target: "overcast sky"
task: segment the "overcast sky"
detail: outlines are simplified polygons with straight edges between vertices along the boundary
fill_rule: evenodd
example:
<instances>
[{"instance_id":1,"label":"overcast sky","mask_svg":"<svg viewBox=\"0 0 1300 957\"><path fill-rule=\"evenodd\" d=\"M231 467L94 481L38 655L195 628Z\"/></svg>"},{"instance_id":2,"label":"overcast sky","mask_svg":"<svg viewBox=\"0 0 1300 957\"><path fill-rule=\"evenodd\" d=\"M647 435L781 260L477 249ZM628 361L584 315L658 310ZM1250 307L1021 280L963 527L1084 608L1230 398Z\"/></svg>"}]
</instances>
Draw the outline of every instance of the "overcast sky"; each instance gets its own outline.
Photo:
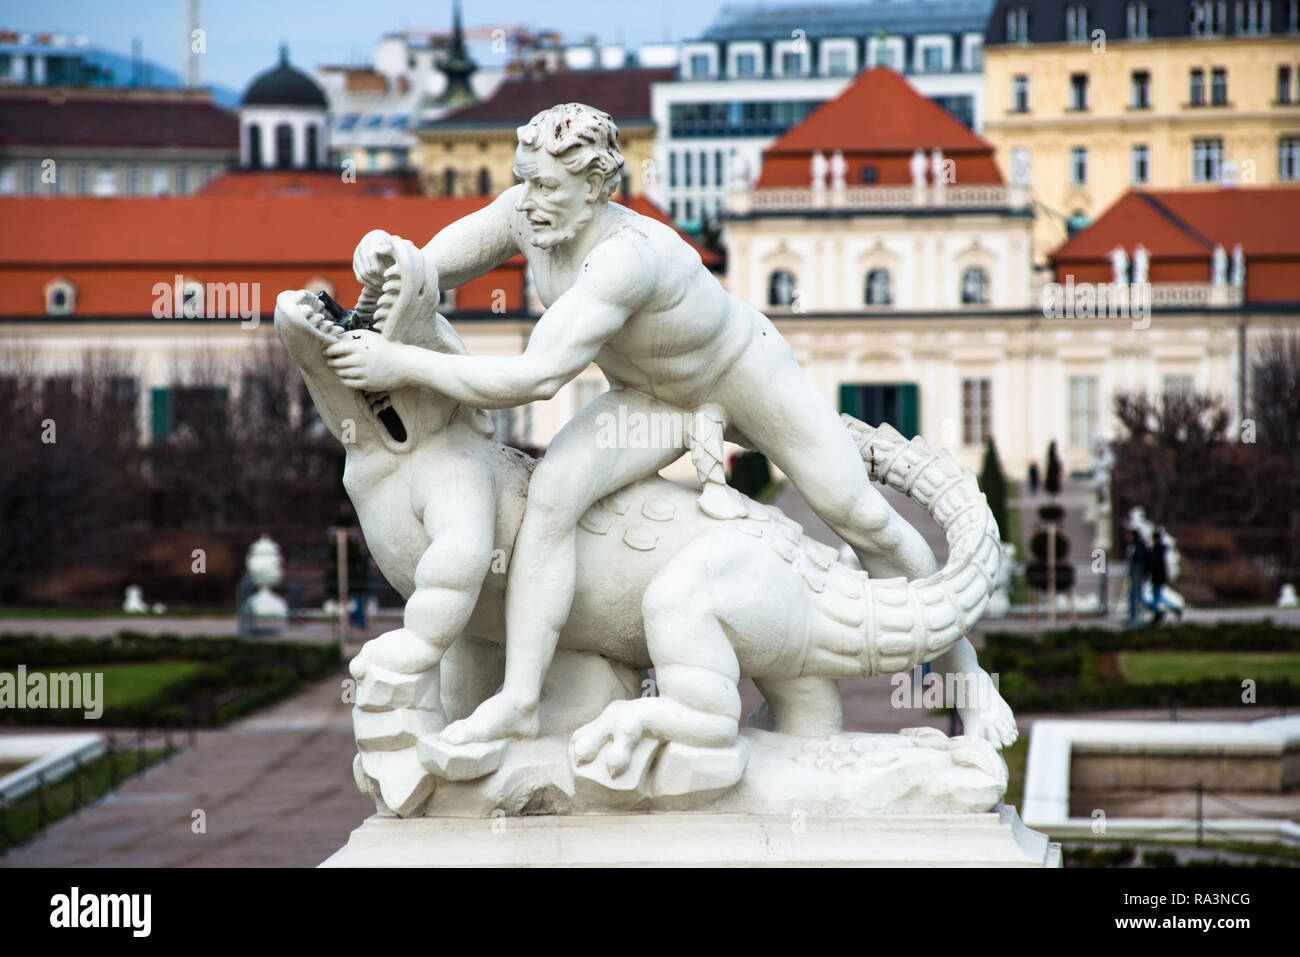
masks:
<instances>
[{"instance_id":1,"label":"overcast sky","mask_svg":"<svg viewBox=\"0 0 1300 957\"><path fill-rule=\"evenodd\" d=\"M446 30L451 24L452 0L200 0L200 24L207 32L207 51L200 65L201 82L242 90L255 74L275 63L280 42L288 42L294 64L309 70L320 64L369 61L375 41L385 32L403 29ZM712 21L724 0L536 0L463 0L465 27L521 24L531 29L553 28L575 43L593 33L604 43L624 42L632 47L644 42L689 38L700 34ZM133 38L140 38L145 58L180 73L186 0L0 0L0 27L21 31L85 34L91 43L129 57ZM592 13L601 8L611 11L602 17Z\"/></svg>"}]
</instances>

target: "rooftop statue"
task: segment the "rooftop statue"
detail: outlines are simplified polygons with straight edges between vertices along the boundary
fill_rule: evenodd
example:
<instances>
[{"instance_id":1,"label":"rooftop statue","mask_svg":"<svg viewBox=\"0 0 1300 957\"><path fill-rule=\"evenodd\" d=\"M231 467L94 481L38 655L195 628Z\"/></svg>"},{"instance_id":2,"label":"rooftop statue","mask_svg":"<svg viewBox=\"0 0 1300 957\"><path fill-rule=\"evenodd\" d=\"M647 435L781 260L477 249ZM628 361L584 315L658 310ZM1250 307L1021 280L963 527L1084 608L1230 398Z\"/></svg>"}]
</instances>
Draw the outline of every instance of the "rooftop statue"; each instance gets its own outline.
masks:
<instances>
[{"instance_id":1,"label":"rooftop statue","mask_svg":"<svg viewBox=\"0 0 1300 957\"><path fill-rule=\"evenodd\" d=\"M1001 798L1007 774L996 750L1015 739L1015 722L965 637L988 603L1000 562L999 531L972 474L923 441L836 415L767 317L728 294L674 229L610 201L623 167L613 120L591 107L567 103L542 112L519 130L515 187L437 234L424 248L378 230L361 239L354 266L365 287L354 316L340 316L311 291L284 292L277 301L276 329L298 363L326 426L340 439L351 428L344 481L379 569L407 600L404 626L369 641L354 662L358 785L397 815L587 811L649 806L771 811L796 802L888 810L990 810ZM971 682L960 738L924 729L901 735L843 734L838 679L904 672L925 661ZM471 356L437 307L439 291L486 273L519 252L529 260L545 310L520 357ZM765 452L855 553L864 570L852 570L778 511L727 488L721 469L724 438ZM488 411L548 398L594 361L611 385L560 431L539 463L494 441ZM951 557L941 570L921 535L890 508L872 481L890 485L923 505L947 533ZM609 441L608 423L639 415L683 421L679 437L667 442ZM688 452L698 471L701 493L667 481L655 473ZM743 731L738 679L752 676L767 702Z\"/></svg>"}]
</instances>

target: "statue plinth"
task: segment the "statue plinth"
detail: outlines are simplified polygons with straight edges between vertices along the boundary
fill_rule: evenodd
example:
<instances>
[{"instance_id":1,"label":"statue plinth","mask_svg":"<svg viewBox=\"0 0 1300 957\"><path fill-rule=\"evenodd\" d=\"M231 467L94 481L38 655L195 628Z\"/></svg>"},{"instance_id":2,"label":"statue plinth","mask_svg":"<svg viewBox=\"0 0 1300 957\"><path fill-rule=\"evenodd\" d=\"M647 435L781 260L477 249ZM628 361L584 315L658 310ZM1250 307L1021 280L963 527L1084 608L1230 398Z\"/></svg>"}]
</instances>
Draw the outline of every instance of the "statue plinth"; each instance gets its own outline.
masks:
<instances>
[{"instance_id":1,"label":"statue plinth","mask_svg":"<svg viewBox=\"0 0 1300 957\"><path fill-rule=\"evenodd\" d=\"M493 818L437 817L403 819L374 815L353 832L347 844L320 866L329 867L682 866L859 866L1060 867L1060 845L1024 825L1013 807L1002 805L988 813L846 816L725 814L680 812L610 815L555 815Z\"/></svg>"}]
</instances>

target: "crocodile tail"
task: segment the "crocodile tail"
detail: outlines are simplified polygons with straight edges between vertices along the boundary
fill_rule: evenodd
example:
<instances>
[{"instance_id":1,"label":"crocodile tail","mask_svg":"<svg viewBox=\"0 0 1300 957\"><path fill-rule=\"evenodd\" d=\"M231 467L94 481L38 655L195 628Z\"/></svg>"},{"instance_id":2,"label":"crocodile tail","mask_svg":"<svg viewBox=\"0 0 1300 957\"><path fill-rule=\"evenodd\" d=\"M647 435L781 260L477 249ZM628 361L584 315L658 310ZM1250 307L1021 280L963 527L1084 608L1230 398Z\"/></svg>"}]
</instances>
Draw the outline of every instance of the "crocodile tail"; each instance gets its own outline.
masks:
<instances>
[{"instance_id":1,"label":"crocodile tail","mask_svg":"<svg viewBox=\"0 0 1300 957\"><path fill-rule=\"evenodd\" d=\"M868 676L900 672L940 656L968 633L984 611L993 592L1002 553L998 526L973 472L962 468L946 450L934 451L919 435L909 441L887 423L875 428L847 415L842 416L858 445L871 478L900 491L925 508L945 532L949 547L949 561L936 573L923 579L867 579L864 585L868 618L864 673Z\"/></svg>"}]
</instances>

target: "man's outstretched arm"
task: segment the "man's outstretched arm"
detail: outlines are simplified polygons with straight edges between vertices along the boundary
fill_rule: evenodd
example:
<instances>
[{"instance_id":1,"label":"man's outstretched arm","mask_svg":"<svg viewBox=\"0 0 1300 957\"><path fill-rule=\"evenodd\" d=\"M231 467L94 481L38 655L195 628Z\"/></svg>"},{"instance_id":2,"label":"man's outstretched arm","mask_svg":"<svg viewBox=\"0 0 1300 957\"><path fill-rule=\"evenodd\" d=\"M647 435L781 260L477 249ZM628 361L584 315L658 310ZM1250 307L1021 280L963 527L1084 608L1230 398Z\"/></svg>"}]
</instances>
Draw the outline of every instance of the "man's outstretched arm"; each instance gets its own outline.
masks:
<instances>
[{"instance_id":1,"label":"man's outstretched arm","mask_svg":"<svg viewBox=\"0 0 1300 957\"><path fill-rule=\"evenodd\" d=\"M413 385L428 387L470 406L487 409L512 407L550 397L591 363L604 345L648 299L654 287L654 261L630 242L610 241L590 255L576 284L554 303L536 324L524 353L518 357L457 356L391 342L372 332L349 333L324 351L344 384L360 389L377 390Z\"/></svg>"}]
</instances>

